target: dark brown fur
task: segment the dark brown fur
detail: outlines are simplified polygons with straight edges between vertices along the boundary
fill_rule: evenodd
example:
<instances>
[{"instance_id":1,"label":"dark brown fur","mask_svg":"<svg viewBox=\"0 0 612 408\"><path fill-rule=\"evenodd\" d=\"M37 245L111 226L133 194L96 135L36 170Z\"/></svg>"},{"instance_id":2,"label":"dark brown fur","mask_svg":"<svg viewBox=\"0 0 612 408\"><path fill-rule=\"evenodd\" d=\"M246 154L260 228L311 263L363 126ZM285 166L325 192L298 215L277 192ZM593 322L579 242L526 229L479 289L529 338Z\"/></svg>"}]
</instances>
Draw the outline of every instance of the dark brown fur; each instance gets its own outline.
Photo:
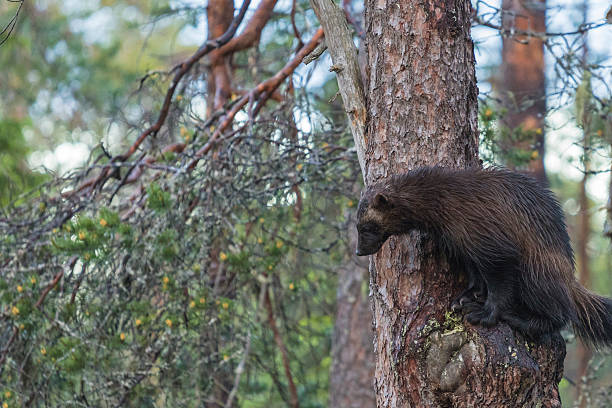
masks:
<instances>
[{"instance_id":1,"label":"dark brown fur","mask_svg":"<svg viewBox=\"0 0 612 408\"><path fill-rule=\"evenodd\" d=\"M574 259L561 208L553 194L530 177L501 168L454 170L435 167L422 168L396 176L368 188L360 201L358 211L358 255L368 255L377 252L389 236L403 234L415 229L428 233L446 252L450 260L467 273L469 280L468 287L453 304L453 308L463 311L470 323L492 326L502 319L532 339L557 331L570 322L583 341L593 346L612 346L612 300L593 294L580 285L574 277Z\"/></svg>"}]
</instances>

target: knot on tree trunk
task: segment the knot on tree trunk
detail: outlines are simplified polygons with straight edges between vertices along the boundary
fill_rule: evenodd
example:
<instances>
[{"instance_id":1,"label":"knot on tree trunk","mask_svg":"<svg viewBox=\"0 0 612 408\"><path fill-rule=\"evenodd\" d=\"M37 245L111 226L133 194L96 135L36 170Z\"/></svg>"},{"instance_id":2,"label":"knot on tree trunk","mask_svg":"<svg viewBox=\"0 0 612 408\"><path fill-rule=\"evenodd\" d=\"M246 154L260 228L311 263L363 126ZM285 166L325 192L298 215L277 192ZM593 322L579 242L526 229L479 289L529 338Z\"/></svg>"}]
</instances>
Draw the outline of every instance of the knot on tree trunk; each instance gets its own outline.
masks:
<instances>
[{"instance_id":1,"label":"knot on tree trunk","mask_svg":"<svg viewBox=\"0 0 612 408\"><path fill-rule=\"evenodd\" d=\"M508 407L560 407L557 383L561 380L565 351L565 343L558 333L540 344L530 342L514 332L506 325L502 324L492 330L483 329L462 323L454 314L447 313L441 323L434 319L430 320L421 332L423 336L411 357L415 358L429 382L430 394L423 399L430 401L431 407L498 407L500 403Z\"/></svg>"}]
</instances>

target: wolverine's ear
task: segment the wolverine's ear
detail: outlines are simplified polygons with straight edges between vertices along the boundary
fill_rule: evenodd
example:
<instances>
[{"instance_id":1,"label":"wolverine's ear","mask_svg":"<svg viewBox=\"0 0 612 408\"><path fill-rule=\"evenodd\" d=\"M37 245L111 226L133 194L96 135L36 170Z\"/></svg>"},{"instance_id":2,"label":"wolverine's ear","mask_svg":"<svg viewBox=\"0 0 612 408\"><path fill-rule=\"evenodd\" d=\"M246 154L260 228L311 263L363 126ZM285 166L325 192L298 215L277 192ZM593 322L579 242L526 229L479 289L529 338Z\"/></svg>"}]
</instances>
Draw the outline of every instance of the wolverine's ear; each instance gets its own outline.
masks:
<instances>
[{"instance_id":1,"label":"wolverine's ear","mask_svg":"<svg viewBox=\"0 0 612 408\"><path fill-rule=\"evenodd\" d=\"M392 204L388 196L383 193L377 193L374 198L372 202L372 207L376 209L387 209L392 208Z\"/></svg>"}]
</instances>

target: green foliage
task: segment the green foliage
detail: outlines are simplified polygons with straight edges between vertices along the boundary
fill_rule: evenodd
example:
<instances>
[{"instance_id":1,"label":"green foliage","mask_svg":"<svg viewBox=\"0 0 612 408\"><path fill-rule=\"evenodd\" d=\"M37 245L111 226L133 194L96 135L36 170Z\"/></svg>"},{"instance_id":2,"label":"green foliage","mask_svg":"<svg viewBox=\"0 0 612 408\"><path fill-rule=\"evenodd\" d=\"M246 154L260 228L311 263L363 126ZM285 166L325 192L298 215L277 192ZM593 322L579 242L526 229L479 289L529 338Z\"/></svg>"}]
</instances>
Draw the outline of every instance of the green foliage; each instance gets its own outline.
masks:
<instances>
[{"instance_id":1,"label":"green foliage","mask_svg":"<svg viewBox=\"0 0 612 408\"><path fill-rule=\"evenodd\" d=\"M26 156L30 150L26 142L22 132L23 124L17 121L9 119L2 120L0 116L0 207L6 206L19 192L29 189L43 182L44 178L42 174L32 172L25 161Z\"/></svg>"},{"instance_id":2,"label":"green foliage","mask_svg":"<svg viewBox=\"0 0 612 408\"><path fill-rule=\"evenodd\" d=\"M160 186L153 182L147 189L148 197L148 204L151 209L158 211L162 211L166 210L170 208L172 204L171 199L169 193L162 190Z\"/></svg>"},{"instance_id":3,"label":"green foliage","mask_svg":"<svg viewBox=\"0 0 612 408\"><path fill-rule=\"evenodd\" d=\"M161 173L142 190L134 186L108 205L116 185L109 182L94 200L27 195L19 206L11 207L12 221L0 243L3 271L0 288L5 324L1 336L9 335L17 327L19 339L10 349L0 372L0 386L13 390L13 403L22 404L26 399L55 406L69 405L76 398L97 406L116 405L123 400L134 406L192 406L218 392L218 384L232 388L237 365L244 359L246 370L238 385L240 405L256 407L262 404L285 405L287 384L281 354L269 322L269 309L260 300L267 291L274 321L288 351L290 366L303 406L318 407L326 406L335 295L334 269L344 260L347 251L340 237L346 208L355 207L355 198L348 196L357 179L357 161L346 160L345 151L352 141L347 133L335 133L335 149L328 148L329 133L298 132L295 140L281 139L270 145L268 136L287 124L291 110L272 111L252 127L248 142L226 141L219 151L226 152L231 145L233 154L205 162L190 174ZM84 177L77 175L74 180L57 180L41 188L45 192L73 190ZM132 201L138 207L132 211L125 197L141 192L142 198ZM191 158L192 150L175 157L179 167ZM18 366L27 372L28 376L12 376Z\"/></svg>"},{"instance_id":4,"label":"green foliage","mask_svg":"<svg viewBox=\"0 0 612 408\"><path fill-rule=\"evenodd\" d=\"M542 134L542 129L526 130L520 126L512 129L502 124L500 120L508 113L505 109L496 110L491 106L484 104L479 109L480 156L487 163L492 164L494 163L503 165L513 168L524 168L533 160L537 159L539 155L534 142L538 136Z\"/></svg>"}]
</instances>

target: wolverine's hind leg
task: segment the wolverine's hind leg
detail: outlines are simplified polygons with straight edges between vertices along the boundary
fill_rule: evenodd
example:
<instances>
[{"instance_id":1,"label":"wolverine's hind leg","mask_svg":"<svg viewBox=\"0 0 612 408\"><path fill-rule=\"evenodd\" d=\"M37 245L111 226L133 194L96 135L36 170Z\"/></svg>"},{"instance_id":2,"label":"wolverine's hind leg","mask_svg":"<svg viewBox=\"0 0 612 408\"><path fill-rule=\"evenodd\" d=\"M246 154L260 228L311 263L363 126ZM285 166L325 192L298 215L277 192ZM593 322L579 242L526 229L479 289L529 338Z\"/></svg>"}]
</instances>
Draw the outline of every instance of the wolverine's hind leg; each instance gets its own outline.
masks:
<instances>
[{"instance_id":1,"label":"wolverine's hind leg","mask_svg":"<svg viewBox=\"0 0 612 408\"><path fill-rule=\"evenodd\" d=\"M463 308L468 322L472 324L490 327L498 323L502 315L510 311L514 302L517 285L518 273L516 257L509 257L499 259L494 262L490 262L485 268L479 270L485 282L487 291L486 301L482 305L476 302L472 302Z\"/></svg>"},{"instance_id":2,"label":"wolverine's hind leg","mask_svg":"<svg viewBox=\"0 0 612 408\"><path fill-rule=\"evenodd\" d=\"M542 342L546 342L550 335L562 329L567 323L561 319L553 320L548 318L537 316L522 317L510 312L502 314L501 319L508 323L512 328L518 331L531 340Z\"/></svg>"}]
</instances>

